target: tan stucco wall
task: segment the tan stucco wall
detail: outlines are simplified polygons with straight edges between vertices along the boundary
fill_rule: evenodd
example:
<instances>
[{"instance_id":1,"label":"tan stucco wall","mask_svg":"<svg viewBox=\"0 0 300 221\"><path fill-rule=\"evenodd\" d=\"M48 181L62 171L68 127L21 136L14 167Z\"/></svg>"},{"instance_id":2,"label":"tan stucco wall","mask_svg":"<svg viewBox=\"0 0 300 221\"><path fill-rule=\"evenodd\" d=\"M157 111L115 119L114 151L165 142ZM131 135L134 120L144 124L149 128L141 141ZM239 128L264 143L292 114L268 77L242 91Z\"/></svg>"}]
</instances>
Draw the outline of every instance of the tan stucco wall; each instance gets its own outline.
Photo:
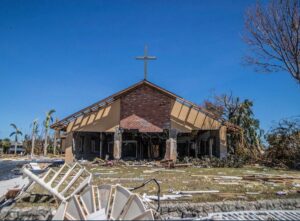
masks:
<instances>
[{"instance_id":1,"label":"tan stucco wall","mask_svg":"<svg viewBox=\"0 0 300 221\"><path fill-rule=\"evenodd\" d=\"M224 126L222 126L219 131L220 143L220 158L223 158L227 156L227 128Z\"/></svg>"},{"instance_id":2,"label":"tan stucco wall","mask_svg":"<svg viewBox=\"0 0 300 221\"><path fill-rule=\"evenodd\" d=\"M79 117L75 120L69 123L68 127L67 128L67 132L74 131L80 131L101 132L114 132L115 128L119 126L120 118L120 100L118 99L111 104L103 108L96 112L90 114L84 117L82 116Z\"/></svg>"},{"instance_id":3,"label":"tan stucco wall","mask_svg":"<svg viewBox=\"0 0 300 221\"><path fill-rule=\"evenodd\" d=\"M71 132L69 133L68 133L65 139L64 143L65 147L64 145L65 151L65 162L68 163L72 163L74 159L73 151L72 149L73 137L73 133Z\"/></svg>"},{"instance_id":4,"label":"tan stucco wall","mask_svg":"<svg viewBox=\"0 0 300 221\"><path fill-rule=\"evenodd\" d=\"M213 130L220 129L221 125L221 123L213 119L201 112L193 108L180 103L178 101L174 101L172 105L171 112L171 128L176 129L182 132L189 132L192 130Z\"/></svg>"}]
</instances>

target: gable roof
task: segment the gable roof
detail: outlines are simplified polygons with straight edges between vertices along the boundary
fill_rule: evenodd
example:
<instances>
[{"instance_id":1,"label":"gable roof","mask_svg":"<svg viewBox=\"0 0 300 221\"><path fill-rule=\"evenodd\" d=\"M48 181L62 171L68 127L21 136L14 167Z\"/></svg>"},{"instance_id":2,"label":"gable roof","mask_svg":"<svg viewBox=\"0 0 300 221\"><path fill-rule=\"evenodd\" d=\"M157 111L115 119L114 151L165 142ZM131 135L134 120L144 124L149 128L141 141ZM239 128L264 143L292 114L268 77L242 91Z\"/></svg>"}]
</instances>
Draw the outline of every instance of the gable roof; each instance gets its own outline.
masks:
<instances>
[{"instance_id":1,"label":"gable roof","mask_svg":"<svg viewBox=\"0 0 300 221\"><path fill-rule=\"evenodd\" d=\"M223 124L224 122L217 119L209 112L198 105L186 100L179 96L163 88L162 88L155 84L146 80L143 80L131 86L112 95L93 104L85 108L84 108L77 112L72 114L57 122L51 125L52 130L53 129L60 130L65 130L69 123L73 121L77 118L81 116L85 116L93 112L95 112L104 107L112 103L119 98L128 93L143 85L146 85L152 88L153 88L169 97L174 99L179 102L183 104L193 108L220 122Z\"/></svg>"}]
</instances>

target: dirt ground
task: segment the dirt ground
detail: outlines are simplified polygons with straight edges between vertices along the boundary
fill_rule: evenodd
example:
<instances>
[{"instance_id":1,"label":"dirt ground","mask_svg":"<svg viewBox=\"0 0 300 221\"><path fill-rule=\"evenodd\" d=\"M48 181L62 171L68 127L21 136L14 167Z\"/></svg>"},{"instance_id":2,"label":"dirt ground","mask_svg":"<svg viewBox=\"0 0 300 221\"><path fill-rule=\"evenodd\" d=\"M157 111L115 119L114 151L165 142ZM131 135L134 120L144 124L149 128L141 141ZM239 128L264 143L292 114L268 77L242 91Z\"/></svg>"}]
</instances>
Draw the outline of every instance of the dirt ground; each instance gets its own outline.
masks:
<instances>
[{"instance_id":1,"label":"dirt ground","mask_svg":"<svg viewBox=\"0 0 300 221\"><path fill-rule=\"evenodd\" d=\"M217 190L217 193L210 193L192 194L192 196L178 198L177 201L204 202L208 202L230 200L245 200L249 201L261 199L296 198L300 197L300 171L284 170L279 170L263 167L255 166L249 166L242 168L202 168L192 167L173 169L167 169L143 166L112 166L112 167L93 165L87 165L88 170L94 174L93 181L94 185L107 184L120 184L129 188L138 186L149 179L155 178L160 183L161 191L161 195L168 194L174 194L178 191L188 191ZM149 195L156 195L157 191L157 186L152 183L136 191L142 195L145 193ZM241 179L243 176L250 177L256 176L269 178L274 177L267 180L261 179L247 180ZM279 195L280 191L285 192Z\"/></svg>"}]
</instances>

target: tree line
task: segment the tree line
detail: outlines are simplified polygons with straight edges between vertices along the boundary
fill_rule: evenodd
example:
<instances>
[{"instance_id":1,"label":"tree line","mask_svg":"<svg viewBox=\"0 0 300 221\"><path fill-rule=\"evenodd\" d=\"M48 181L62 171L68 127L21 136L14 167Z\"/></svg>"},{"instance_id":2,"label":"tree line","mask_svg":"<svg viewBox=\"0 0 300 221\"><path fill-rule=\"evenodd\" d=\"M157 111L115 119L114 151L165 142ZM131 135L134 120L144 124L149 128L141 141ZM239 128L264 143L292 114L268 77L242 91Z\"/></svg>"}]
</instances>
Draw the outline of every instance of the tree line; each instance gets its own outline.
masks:
<instances>
[{"instance_id":1,"label":"tree line","mask_svg":"<svg viewBox=\"0 0 300 221\"><path fill-rule=\"evenodd\" d=\"M30 126L31 128L31 134L25 134L22 143L25 149L26 149L26 153L30 153L32 158L35 154L39 155L42 154L46 156L49 150L54 154L58 153L57 152L57 143L56 141L58 137L55 131L54 136L50 136L50 126L53 121L53 115L56 110L52 109L47 112L44 120L40 126L38 119L35 119ZM17 147L20 142L23 135L22 131L19 129L15 123L11 123L10 125L12 129L10 136L10 138L6 138L0 141L0 145L4 153L9 153L8 152L13 142L14 145L14 154L17 155ZM42 131L39 130L42 124Z\"/></svg>"},{"instance_id":2,"label":"tree line","mask_svg":"<svg viewBox=\"0 0 300 221\"><path fill-rule=\"evenodd\" d=\"M241 159L246 163L258 163L270 166L275 166L295 168L300 168L300 115L281 120L273 125L267 132L261 129L259 120L255 118L253 109L254 103L248 99L242 99L231 94L225 94L223 95L216 96L211 100L206 100L202 106L217 118L225 123L228 122L236 126L234 130L228 130L227 137L227 145L228 153Z\"/></svg>"}]
</instances>

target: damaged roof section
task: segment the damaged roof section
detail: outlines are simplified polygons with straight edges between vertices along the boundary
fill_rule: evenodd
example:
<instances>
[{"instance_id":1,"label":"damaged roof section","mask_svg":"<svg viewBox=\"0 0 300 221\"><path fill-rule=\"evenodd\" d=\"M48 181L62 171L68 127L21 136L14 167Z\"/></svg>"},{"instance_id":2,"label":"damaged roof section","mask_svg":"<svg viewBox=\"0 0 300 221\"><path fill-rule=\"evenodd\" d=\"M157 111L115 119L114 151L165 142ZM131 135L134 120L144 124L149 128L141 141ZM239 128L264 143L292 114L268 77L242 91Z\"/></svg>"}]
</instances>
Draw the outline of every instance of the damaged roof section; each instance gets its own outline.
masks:
<instances>
[{"instance_id":1,"label":"damaged roof section","mask_svg":"<svg viewBox=\"0 0 300 221\"><path fill-rule=\"evenodd\" d=\"M151 87L157 89L166 95L175 98L180 97L176 95L152 83L146 80L143 80L127 88L112 95L93 104L75 113L70 115L63 119L57 122L52 125L51 126L52 129L56 129L65 130L68 124L73 121L82 116L85 116L92 113L97 111L102 108L112 103L125 94L130 92L138 87L142 85L146 85Z\"/></svg>"},{"instance_id":2,"label":"damaged roof section","mask_svg":"<svg viewBox=\"0 0 300 221\"><path fill-rule=\"evenodd\" d=\"M184 99L181 97L152 83L146 80L143 80L129 87L110 96L91 105L75 113L70 115L63 119L51 125L51 129L60 130L66 131L69 124L79 119L85 118L85 117L96 113L100 110L105 108L117 101L120 98L142 86L147 86L165 95L173 100L189 109L197 111L202 113L209 118L217 122L221 125L224 125L233 130L239 130L238 127L222 120L216 119L214 115L208 111L196 104Z\"/></svg>"}]
</instances>

